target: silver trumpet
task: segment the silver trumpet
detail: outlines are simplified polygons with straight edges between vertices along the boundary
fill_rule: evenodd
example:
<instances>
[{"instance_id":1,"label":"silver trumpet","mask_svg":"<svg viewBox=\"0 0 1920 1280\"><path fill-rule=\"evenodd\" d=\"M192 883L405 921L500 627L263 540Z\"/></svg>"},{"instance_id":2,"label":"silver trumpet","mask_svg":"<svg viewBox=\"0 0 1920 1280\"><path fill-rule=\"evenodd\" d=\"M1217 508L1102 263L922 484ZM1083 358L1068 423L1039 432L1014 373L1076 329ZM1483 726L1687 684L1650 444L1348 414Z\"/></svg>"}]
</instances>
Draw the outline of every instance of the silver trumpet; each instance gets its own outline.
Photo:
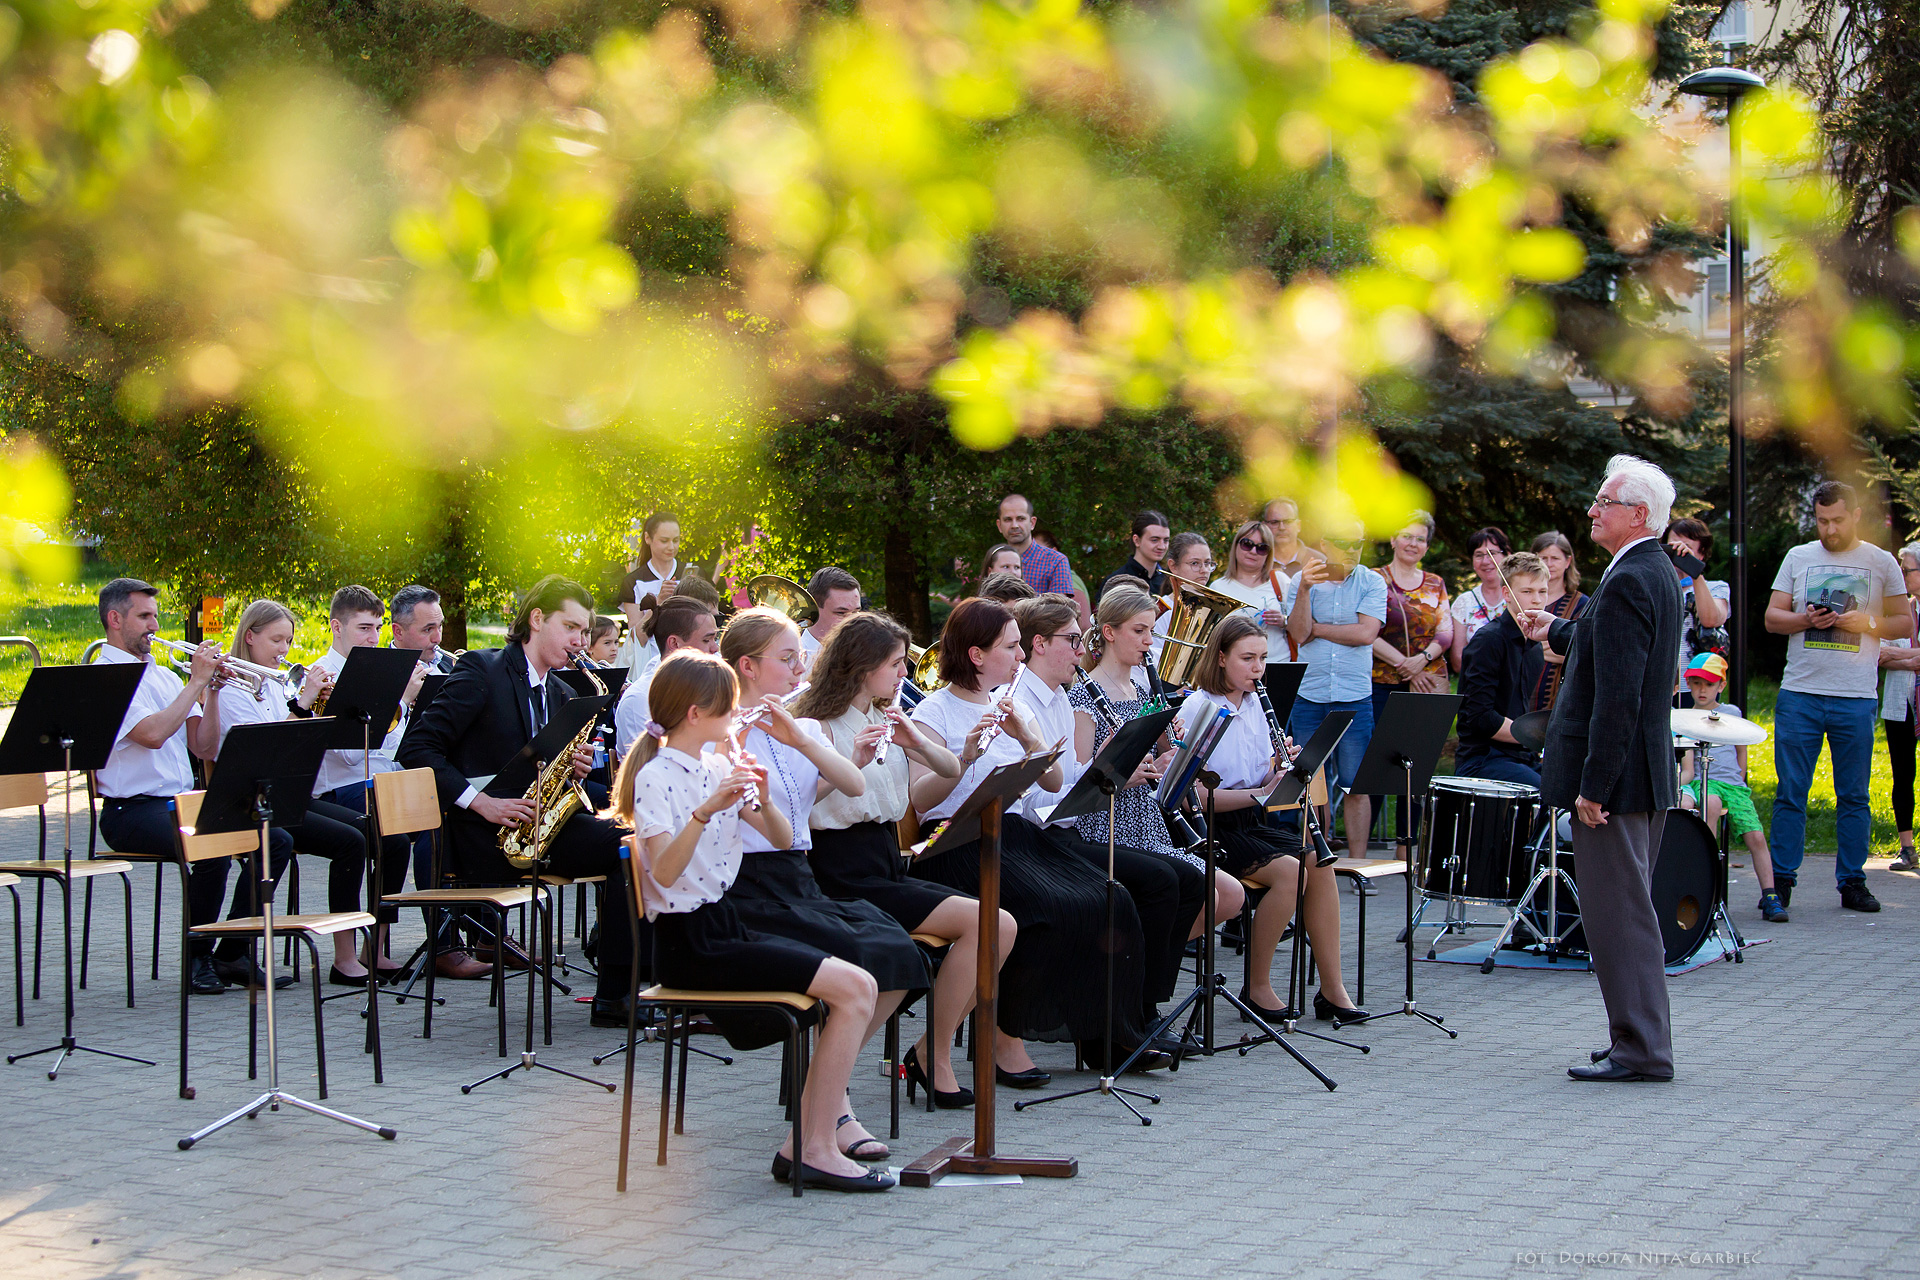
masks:
<instances>
[{"instance_id":1,"label":"silver trumpet","mask_svg":"<svg viewBox=\"0 0 1920 1280\"><path fill-rule=\"evenodd\" d=\"M289 665L284 669L267 667L223 653L220 658L221 675L244 685L252 691L257 701L265 699L264 687L269 681L281 684L289 694L303 686L308 672L307 666L298 663ZM189 660L197 653L199 646L154 636L150 640L155 644L162 645Z\"/></svg>"}]
</instances>

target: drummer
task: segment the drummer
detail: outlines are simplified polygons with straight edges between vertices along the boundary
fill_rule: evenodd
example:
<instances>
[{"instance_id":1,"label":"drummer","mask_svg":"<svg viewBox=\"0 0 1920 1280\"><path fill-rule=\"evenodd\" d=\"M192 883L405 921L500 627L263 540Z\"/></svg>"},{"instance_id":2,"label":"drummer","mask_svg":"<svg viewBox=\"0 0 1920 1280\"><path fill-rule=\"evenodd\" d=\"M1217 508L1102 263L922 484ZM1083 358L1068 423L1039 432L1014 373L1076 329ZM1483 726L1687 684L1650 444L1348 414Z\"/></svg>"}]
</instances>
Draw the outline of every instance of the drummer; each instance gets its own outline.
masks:
<instances>
[{"instance_id":1,"label":"drummer","mask_svg":"<svg viewBox=\"0 0 1920 1280\"><path fill-rule=\"evenodd\" d=\"M1788 910L1776 890L1771 853L1746 782L1748 747L1690 742L1682 757L1680 807L1690 810L1700 809L1701 789L1700 773L1704 771L1707 794L1705 814L1708 825L1717 833L1722 812L1728 819L1732 835L1744 840L1761 890L1758 908L1766 922L1783 923L1789 920ZM1718 700L1725 686L1727 663L1720 655L1709 652L1695 655L1684 672L1686 684L1694 699L1694 710L1738 718L1741 708ZM1703 750L1705 769L1699 769Z\"/></svg>"},{"instance_id":2,"label":"drummer","mask_svg":"<svg viewBox=\"0 0 1920 1280\"><path fill-rule=\"evenodd\" d=\"M1550 573L1540 557L1528 551L1506 556L1500 567L1508 588L1500 614L1477 631L1467 645L1461 661L1460 692L1464 698L1457 715L1458 739L1455 768L1458 775L1494 779L1536 787L1540 785L1537 751L1516 741L1512 722L1527 712L1529 695L1539 678L1543 664L1541 646L1526 639L1514 621L1514 610L1543 610L1548 600Z\"/></svg>"}]
</instances>

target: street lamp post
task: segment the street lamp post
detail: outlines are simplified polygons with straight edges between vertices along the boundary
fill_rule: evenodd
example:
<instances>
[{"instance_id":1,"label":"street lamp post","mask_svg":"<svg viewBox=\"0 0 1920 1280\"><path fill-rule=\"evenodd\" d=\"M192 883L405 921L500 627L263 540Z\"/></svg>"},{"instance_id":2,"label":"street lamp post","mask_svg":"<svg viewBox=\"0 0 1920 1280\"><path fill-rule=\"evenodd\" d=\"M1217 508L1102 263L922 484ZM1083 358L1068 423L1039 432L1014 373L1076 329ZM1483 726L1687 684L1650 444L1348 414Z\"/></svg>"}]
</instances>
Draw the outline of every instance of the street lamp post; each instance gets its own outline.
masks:
<instances>
[{"instance_id":1,"label":"street lamp post","mask_svg":"<svg viewBox=\"0 0 1920 1280\"><path fill-rule=\"evenodd\" d=\"M1764 80L1750 72L1725 65L1702 70L1685 78L1678 87L1683 92L1703 98L1726 100L1730 154L1728 213L1729 284L1729 530L1732 558L1730 616L1731 659L1729 677L1730 700L1745 709L1747 688L1747 584L1745 434L1745 290L1744 267L1745 234L1740 203L1741 156L1736 109L1743 94L1766 87Z\"/></svg>"}]
</instances>

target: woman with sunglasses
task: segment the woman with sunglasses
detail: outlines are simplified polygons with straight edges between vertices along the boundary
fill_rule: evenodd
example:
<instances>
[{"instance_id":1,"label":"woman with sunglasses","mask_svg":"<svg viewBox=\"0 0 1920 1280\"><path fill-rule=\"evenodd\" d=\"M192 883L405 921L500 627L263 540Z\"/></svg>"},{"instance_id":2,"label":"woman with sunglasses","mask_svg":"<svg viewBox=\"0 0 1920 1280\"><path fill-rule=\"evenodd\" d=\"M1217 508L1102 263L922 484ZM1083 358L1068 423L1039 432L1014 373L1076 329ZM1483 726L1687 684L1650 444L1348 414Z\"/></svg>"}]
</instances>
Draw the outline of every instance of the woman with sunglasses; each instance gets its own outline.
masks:
<instances>
[{"instance_id":1,"label":"woman with sunglasses","mask_svg":"<svg viewBox=\"0 0 1920 1280\"><path fill-rule=\"evenodd\" d=\"M1235 531L1226 570L1209 585L1214 590L1244 602L1249 616L1264 627L1268 639L1270 660L1293 659L1294 651L1287 638L1286 617L1281 605L1287 577L1276 568L1273 559L1273 536L1268 524L1259 520L1248 520Z\"/></svg>"}]
</instances>

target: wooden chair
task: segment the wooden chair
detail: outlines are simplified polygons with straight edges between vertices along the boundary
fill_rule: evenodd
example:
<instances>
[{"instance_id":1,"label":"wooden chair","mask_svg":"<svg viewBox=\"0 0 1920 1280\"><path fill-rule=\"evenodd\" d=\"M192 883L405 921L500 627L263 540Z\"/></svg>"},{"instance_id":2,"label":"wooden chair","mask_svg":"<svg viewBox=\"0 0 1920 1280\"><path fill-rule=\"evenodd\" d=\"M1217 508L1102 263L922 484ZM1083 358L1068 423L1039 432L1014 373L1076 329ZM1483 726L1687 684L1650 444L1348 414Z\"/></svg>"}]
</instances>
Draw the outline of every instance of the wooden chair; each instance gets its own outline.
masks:
<instances>
[{"instance_id":1,"label":"wooden chair","mask_svg":"<svg viewBox=\"0 0 1920 1280\"><path fill-rule=\"evenodd\" d=\"M361 912L274 915L274 930L301 939L307 947L314 1013L319 1099L327 1097L321 974L316 939L375 925L375 916ZM202 835L193 830L205 792L195 791L174 796L175 829L183 904L187 901L187 884L192 865L216 858L232 857L241 863L245 875L248 857L258 849L259 832L252 830ZM196 1095L188 1080L191 941L196 938L261 937L265 931L265 920L259 916L189 925L183 912L180 1001L180 1097L190 1099ZM381 1077L377 1008L369 1008L376 1084ZM250 1016L249 1039L249 1078L255 1078L256 1025ZM250 990L250 1015L255 1008Z\"/></svg>"},{"instance_id":2,"label":"wooden chair","mask_svg":"<svg viewBox=\"0 0 1920 1280\"><path fill-rule=\"evenodd\" d=\"M803 1093L810 1056L811 1029L818 1017L818 999L803 993L770 991L710 991L655 986L636 992L629 1006L617 1190L626 1191L633 1095L635 1047L639 1008L643 1003L666 1014L662 1033L663 1063L656 1164L664 1167L667 1161L669 1107L673 1112L673 1133L684 1134L685 1090L689 1034L680 1029L678 1088L675 1092L674 1051L678 1016L721 1009L761 1009L780 1015L787 1029L783 1082L795 1138L794 1172L790 1180L794 1198L802 1196L799 1135L803 1130ZM638 871L630 838L620 846L625 890L622 896L637 928L640 915ZM638 953L633 960L633 986L638 982Z\"/></svg>"},{"instance_id":3,"label":"wooden chair","mask_svg":"<svg viewBox=\"0 0 1920 1280\"><path fill-rule=\"evenodd\" d=\"M497 1010L498 1056L507 1057L504 939L507 934L507 912L517 909L523 913L529 905L541 912L546 893L544 889L537 895L531 886L437 887L381 896L382 903L427 908L427 979L422 1038L431 1038L431 1017L435 1002L440 912L455 907L480 908L492 913L495 925L494 965L490 983L490 999ZM421 768L375 774L373 780L373 807L379 836L434 832L433 875L438 882L442 859L442 814L432 770ZM551 987L547 990L544 1043L551 1045Z\"/></svg>"},{"instance_id":4,"label":"wooden chair","mask_svg":"<svg viewBox=\"0 0 1920 1280\"><path fill-rule=\"evenodd\" d=\"M40 1000L44 918L44 890L48 881L55 882L70 900L72 890L64 859L47 859L47 804L50 792L45 774L0 775L0 809L35 807L39 814L39 859L4 864L7 872L19 877L36 881L35 928L35 959L33 969L32 999ZM127 938L127 1008L135 1007L133 968L131 862L120 858L90 858L73 860L70 878L87 886L89 903L92 878L118 874L123 884ZM87 932L84 920L78 988L85 988Z\"/></svg>"},{"instance_id":5,"label":"wooden chair","mask_svg":"<svg viewBox=\"0 0 1920 1280\"><path fill-rule=\"evenodd\" d=\"M24 998L21 906L18 890L19 878L9 873L0 873L0 885L8 888L12 901L14 924L14 933L16 1013L16 1026L24 1026Z\"/></svg>"},{"instance_id":6,"label":"wooden chair","mask_svg":"<svg viewBox=\"0 0 1920 1280\"><path fill-rule=\"evenodd\" d=\"M606 882L606 876L569 877L542 870L539 878L553 894L554 914L552 933L556 948L548 969L556 968L562 973L572 973L573 966L566 953L564 939L566 934L565 895L561 891L570 886L575 887L576 907L574 936L581 939L584 946L587 935L586 926L589 885ZM556 979L551 979L566 994L570 994L570 989ZM597 973L597 965L585 971Z\"/></svg>"},{"instance_id":7,"label":"wooden chair","mask_svg":"<svg viewBox=\"0 0 1920 1280\"><path fill-rule=\"evenodd\" d=\"M170 856L111 851L101 852L98 843L98 799L94 772L85 773L89 820L87 860L92 861L103 858L136 864L149 864L155 868L155 891L152 930L152 947L150 980L158 980L162 907L162 890L166 876L166 869L173 861ZM88 971L92 898L92 880L86 884L83 902L83 927L78 987L85 990Z\"/></svg>"},{"instance_id":8,"label":"wooden chair","mask_svg":"<svg viewBox=\"0 0 1920 1280\"><path fill-rule=\"evenodd\" d=\"M893 1114L889 1138L898 1138L898 1081L904 1069L898 1038L899 1010L888 1023L888 1059L891 1064L894 1082ZM927 953L929 968L936 980L944 955L957 940L930 933L916 932L909 936ZM922 1001L930 1045L934 1020L934 990L930 985ZM930 1075L924 1109L930 1113L936 1109ZM912 1085L909 1083L910 1101Z\"/></svg>"}]
</instances>

